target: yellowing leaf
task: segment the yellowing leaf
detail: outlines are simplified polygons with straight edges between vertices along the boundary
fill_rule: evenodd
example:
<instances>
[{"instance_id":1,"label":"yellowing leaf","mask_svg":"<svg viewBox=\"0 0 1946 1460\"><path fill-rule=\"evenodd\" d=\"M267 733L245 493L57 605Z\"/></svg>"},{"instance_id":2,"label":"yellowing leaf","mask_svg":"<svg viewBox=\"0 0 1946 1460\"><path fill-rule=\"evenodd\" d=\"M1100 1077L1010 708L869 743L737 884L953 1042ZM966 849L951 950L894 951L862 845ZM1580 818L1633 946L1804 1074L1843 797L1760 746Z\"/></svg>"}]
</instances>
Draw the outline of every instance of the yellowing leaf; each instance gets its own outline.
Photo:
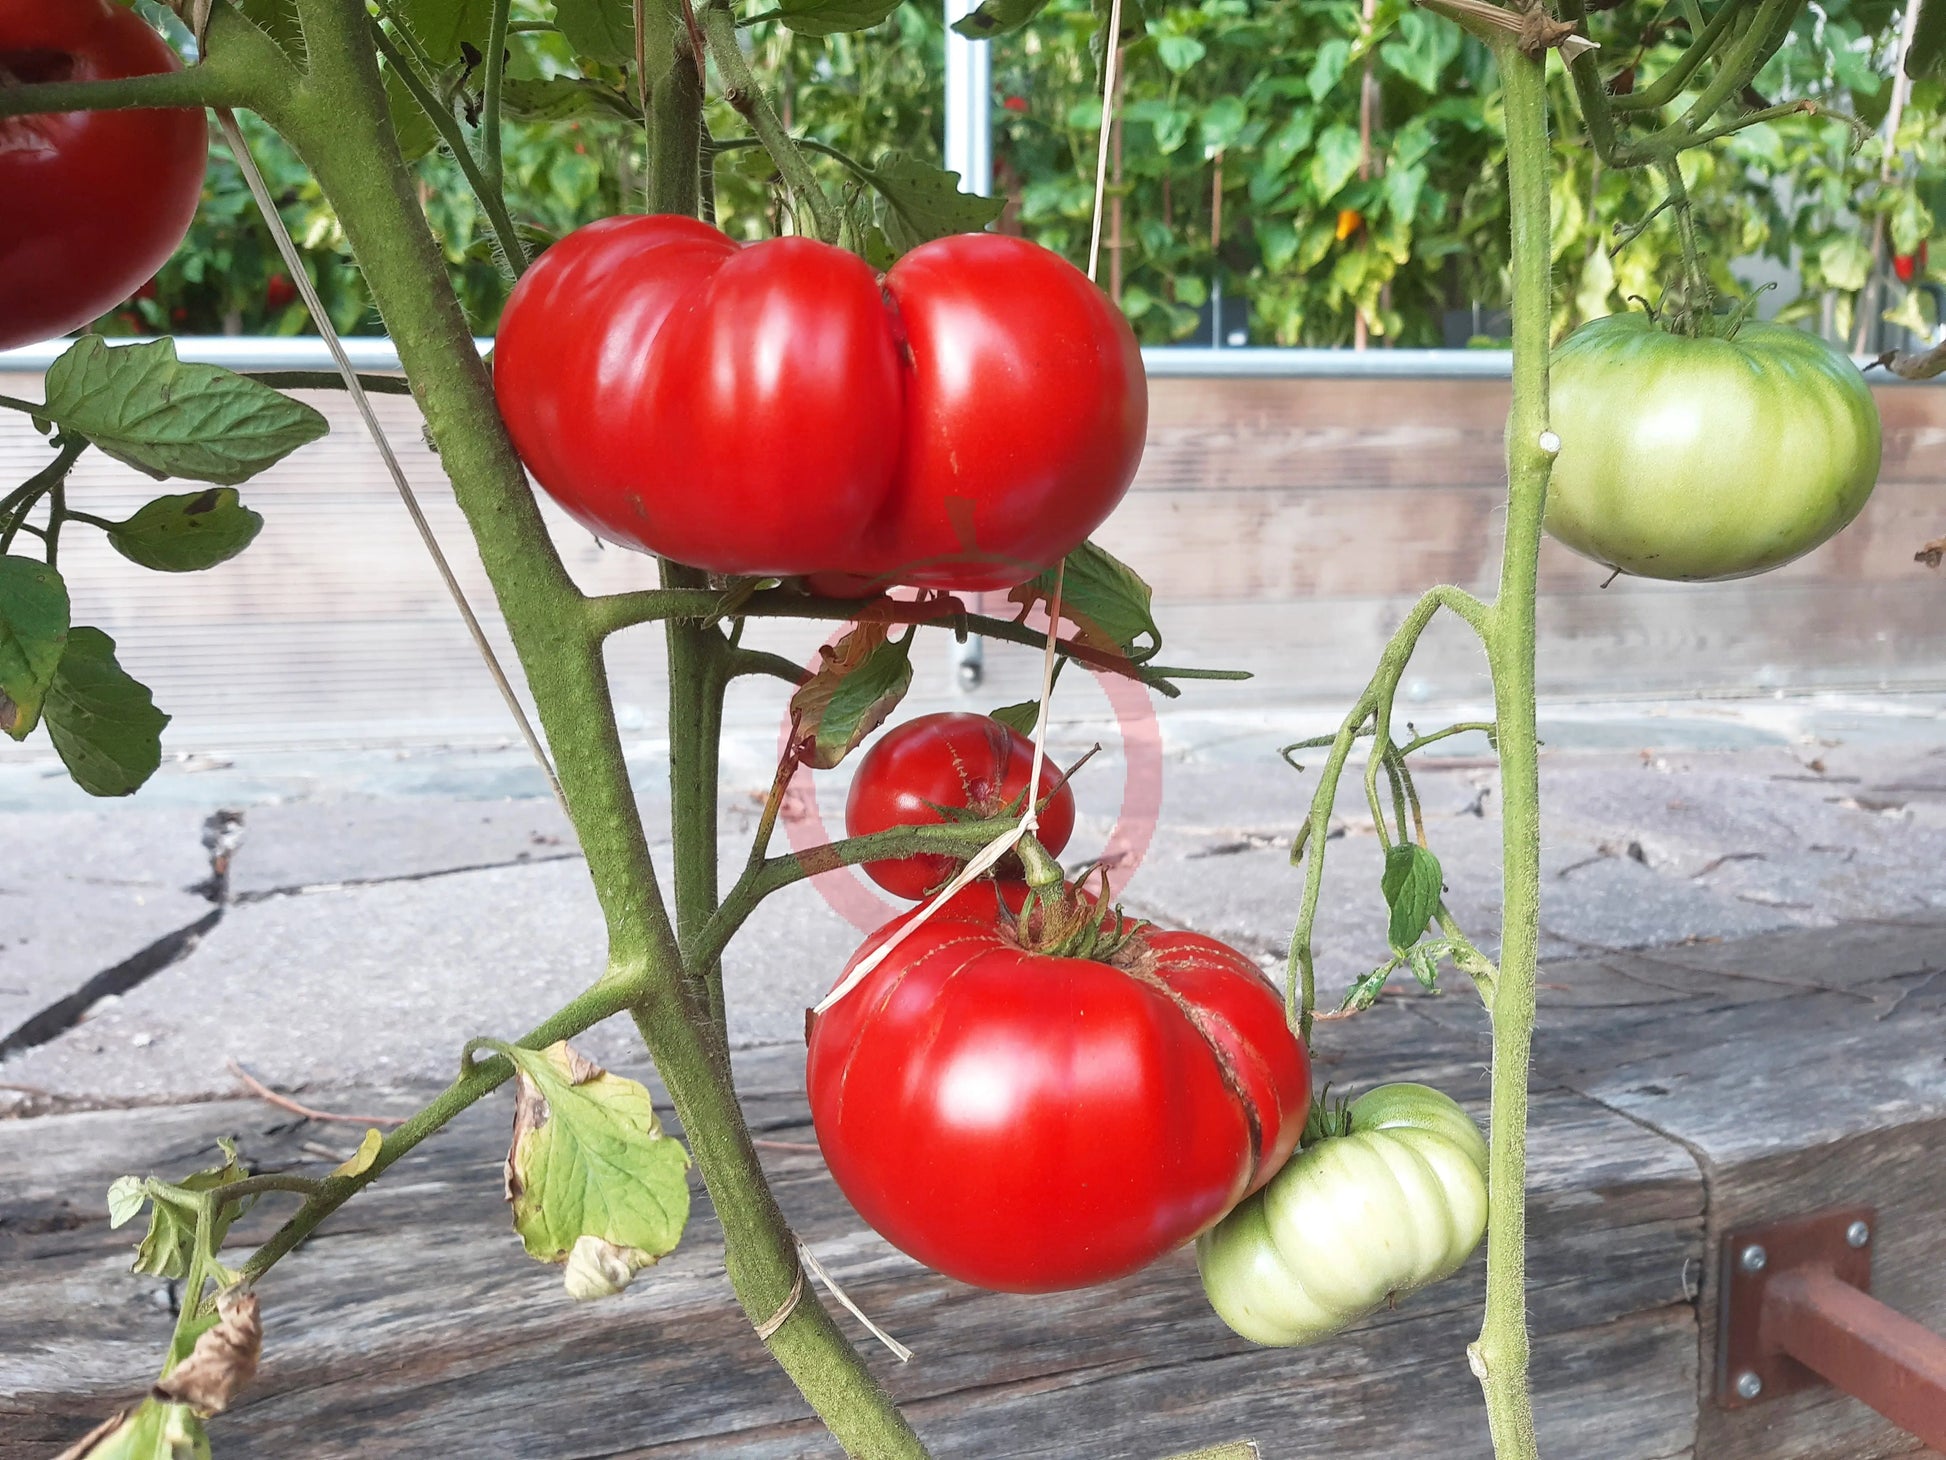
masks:
<instances>
[{"instance_id":1,"label":"yellowing leaf","mask_svg":"<svg viewBox=\"0 0 1946 1460\"><path fill-rule=\"evenodd\" d=\"M332 1171L331 1176L355 1177L362 1174L370 1168L377 1157L383 1142L382 1132L374 1128L367 1131L355 1153Z\"/></svg>"},{"instance_id":2,"label":"yellowing leaf","mask_svg":"<svg viewBox=\"0 0 1946 1460\"><path fill-rule=\"evenodd\" d=\"M573 1052L564 1042L542 1051L508 1049L517 1071L516 1111L505 1175L515 1225L530 1256L549 1263L566 1263L582 1238L594 1238L626 1255L615 1261L641 1267L674 1250L689 1213L688 1156L680 1143L664 1135L645 1086L609 1073ZM594 1254L584 1254L576 1279L599 1267Z\"/></svg>"}]
</instances>

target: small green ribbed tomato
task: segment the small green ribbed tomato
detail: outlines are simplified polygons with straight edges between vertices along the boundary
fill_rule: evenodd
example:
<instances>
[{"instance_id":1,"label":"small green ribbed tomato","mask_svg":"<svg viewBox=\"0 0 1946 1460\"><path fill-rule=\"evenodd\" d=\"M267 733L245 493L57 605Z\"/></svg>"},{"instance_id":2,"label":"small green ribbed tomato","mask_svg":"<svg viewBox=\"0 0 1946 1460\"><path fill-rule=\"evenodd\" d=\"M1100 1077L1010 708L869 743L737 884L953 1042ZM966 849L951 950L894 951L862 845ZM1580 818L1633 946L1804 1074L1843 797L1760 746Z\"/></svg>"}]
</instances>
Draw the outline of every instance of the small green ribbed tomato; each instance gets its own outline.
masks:
<instances>
[{"instance_id":1,"label":"small green ribbed tomato","mask_svg":"<svg viewBox=\"0 0 1946 1460\"><path fill-rule=\"evenodd\" d=\"M1451 1098L1423 1085L1401 1083L1376 1088L1338 1112L1322 1114L1319 1131L1265 1188L1246 1200L1197 1241L1198 1263L1207 1296L1220 1317L1237 1333L1263 1345L1295 1346L1332 1334L1396 1296L1443 1279L1461 1267L1481 1241L1487 1222L1487 1145L1477 1126Z\"/></svg>"}]
</instances>

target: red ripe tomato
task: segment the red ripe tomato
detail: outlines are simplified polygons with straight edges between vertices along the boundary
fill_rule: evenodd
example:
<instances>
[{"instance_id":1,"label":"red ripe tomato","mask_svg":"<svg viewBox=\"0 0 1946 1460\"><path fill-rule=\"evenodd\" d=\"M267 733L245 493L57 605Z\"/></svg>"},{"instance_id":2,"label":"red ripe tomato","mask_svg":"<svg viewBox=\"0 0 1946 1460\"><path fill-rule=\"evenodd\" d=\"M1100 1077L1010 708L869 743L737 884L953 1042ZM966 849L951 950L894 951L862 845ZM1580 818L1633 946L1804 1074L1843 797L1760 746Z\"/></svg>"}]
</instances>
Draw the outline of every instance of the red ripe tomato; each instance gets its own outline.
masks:
<instances>
[{"instance_id":1,"label":"red ripe tomato","mask_svg":"<svg viewBox=\"0 0 1946 1460\"><path fill-rule=\"evenodd\" d=\"M1146 384L1132 331L1109 300L1064 259L1021 239L983 233L942 239L909 252L881 279L857 256L810 239L784 238L743 246L692 218L616 217L581 228L550 248L520 280L504 312L494 355L497 398L518 450L540 484L588 527L613 541L723 574L849 574L866 580L971 591L1019 584L1077 547L1117 504L1134 472L1146 427Z\"/></svg>"},{"instance_id":2,"label":"red ripe tomato","mask_svg":"<svg viewBox=\"0 0 1946 1460\"><path fill-rule=\"evenodd\" d=\"M266 282L264 300L266 309L270 311L281 311L297 300L300 291L289 276L280 272L272 275Z\"/></svg>"},{"instance_id":3,"label":"red ripe tomato","mask_svg":"<svg viewBox=\"0 0 1946 1460\"><path fill-rule=\"evenodd\" d=\"M1928 264L1928 241L1922 240L1913 254L1895 254L1893 261L1895 275L1900 282L1908 284L1912 283L1915 277L1924 273Z\"/></svg>"},{"instance_id":4,"label":"red ripe tomato","mask_svg":"<svg viewBox=\"0 0 1946 1460\"><path fill-rule=\"evenodd\" d=\"M962 810L977 820L1023 809L1035 750L1031 740L991 717L967 713L934 713L899 725L882 737L860 763L846 804L846 834L857 837L901 826L938 825ZM923 854L907 858L864 863L863 870L883 888L901 897L920 899L956 875L961 861L944 854ZM1058 855L1072 835L1075 813L1073 793L1052 763L1043 765L1038 839L1048 852ZM1001 876L1021 877L1017 857L1000 863Z\"/></svg>"},{"instance_id":5,"label":"red ripe tomato","mask_svg":"<svg viewBox=\"0 0 1946 1460\"><path fill-rule=\"evenodd\" d=\"M1124 1276L1201 1233L1275 1174L1297 1145L1309 1106L1309 1060L1286 1024L1281 999L1248 957L1211 939L1134 922L1078 956L1033 951L988 885L963 890L811 1026L807 1082L817 1136L833 1177L862 1216L894 1245L945 1274L980 1287L1029 1293L1085 1286ZM901 917L874 934L856 956L864 957L907 921ZM1065 909L1091 924L1103 915L1082 898Z\"/></svg>"},{"instance_id":6,"label":"red ripe tomato","mask_svg":"<svg viewBox=\"0 0 1946 1460\"><path fill-rule=\"evenodd\" d=\"M194 217L204 177L208 135L200 110L174 108L28 115L0 121L0 350L51 338L81 326L130 298L176 250ZM168 44L131 10L107 0L0 0L0 86L38 82L114 79L173 70L181 64Z\"/></svg>"}]
</instances>

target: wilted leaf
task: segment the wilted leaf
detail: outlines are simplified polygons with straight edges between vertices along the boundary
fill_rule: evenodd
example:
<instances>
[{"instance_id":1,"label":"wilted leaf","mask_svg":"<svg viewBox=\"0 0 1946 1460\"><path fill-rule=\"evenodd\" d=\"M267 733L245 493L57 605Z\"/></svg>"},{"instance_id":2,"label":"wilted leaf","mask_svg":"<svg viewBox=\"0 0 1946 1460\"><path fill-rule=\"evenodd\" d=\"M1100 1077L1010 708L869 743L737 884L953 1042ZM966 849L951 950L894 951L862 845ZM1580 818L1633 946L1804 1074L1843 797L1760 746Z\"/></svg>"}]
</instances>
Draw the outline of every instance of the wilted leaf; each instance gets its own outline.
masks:
<instances>
[{"instance_id":1,"label":"wilted leaf","mask_svg":"<svg viewBox=\"0 0 1946 1460\"><path fill-rule=\"evenodd\" d=\"M225 485L237 485L328 430L326 419L312 408L255 381L219 367L179 362L173 340L111 348L100 336L83 336L47 369L45 414L67 431L82 436L113 457L157 477L178 476Z\"/></svg>"},{"instance_id":2,"label":"wilted leaf","mask_svg":"<svg viewBox=\"0 0 1946 1460\"><path fill-rule=\"evenodd\" d=\"M955 234L982 231L1000 215L1006 200L960 191L960 175L936 167L898 151L888 151L864 172L885 203L878 222L893 252L902 253L931 240Z\"/></svg>"},{"instance_id":3,"label":"wilted leaf","mask_svg":"<svg viewBox=\"0 0 1946 1460\"><path fill-rule=\"evenodd\" d=\"M1878 356L1877 363L1900 378L1910 380L1930 379L1946 373L1946 341L1916 352L1887 351Z\"/></svg>"},{"instance_id":4,"label":"wilted leaf","mask_svg":"<svg viewBox=\"0 0 1946 1460\"><path fill-rule=\"evenodd\" d=\"M1075 626L1080 641L1095 648L1117 653L1137 663L1153 658L1161 646L1161 634L1152 612L1151 586L1126 565L1090 541L1068 554L1062 585L1061 616ZM1050 603L1057 569L1051 568L1009 591L1009 600L1022 606L1023 612L1037 603Z\"/></svg>"},{"instance_id":5,"label":"wilted leaf","mask_svg":"<svg viewBox=\"0 0 1946 1460\"><path fill-rule=\"evenodd\" d=\"M576 1239L565 1262L563 1275L565 1292L574 1300L587 1301L619 1294L629 1286L637 1272L660 1260L642 1249L622 1246L585 1234Z\"/></svg>"},{"instance_id":6,"label":"wilted leaf","mask_svg":"<svg viewBox=\"0 0 1946 1460\"><path fill-rule=\"evenodd\" d=\"M143 1179L132 1175L123 1175L112 1184L107 1194L107 1203L111 1229L119 1228L137 1216L148 1199Z\"/></svg>"},{"instance_id":7,"label":"wilted leaf","mask_svg":"<svg viewBox=\"0 0 1946 1460\"><path fill-rule=\"evenodd\" d=\"M902 0L779 0L779 17L785 26L797 33L818 36L866 30L881 24L897 9Z\"/></svg>"},{"instance_id":8,"label":"wilted leaf","mask_svg":"<svg viewBox=\"0 0 1946 1460\"><path fill-rule=\"evenodd\" d=\"M152 1389L153 1399L185 1403L205 1417L224 1411L235 1396L255 1377L261 1350L262 1331L258 1300L252 1293L229 1293L218 1299L219 1321L200 1335L190 1355L161 1378Z\"/></svg>"},{"instance_id":9,"label":"wilted leaf","mask_svg":"<svg viewBox=\"0 0 1946 1460\"><path fill-rule=\"evenodd\" d=\"M815 769L831 769L885 720L907 692L913 676L910 660L911 631L903 639L891 640L889 624L870 620L855 624L835 645L820 648L820 664L813 676L792 695L790 708L803 764Z\"/></svg>"},{"instance_id":10,"label":"wilted leaf","mask_svg":"<svg viewBox=\"0 0 1946 1460\"><path fill-rule=\"evenodd\" d=\"M688 1157L680 1143L664 1135L644 1086L604 1071L560 1042L541 1052L511 1047L507 1052L517 1068L516 1112L505 1176L515 1224L529 1255L546 1262L566 1263L580 1238L590 1237L641 1256L643 1266L675 1248L689 1210Z\"/></svg>"},{"instance_id":11,"label":"wilted leaf","mask_svg":"<svg viewBox=\"0 0 1946 1460\"><path fill-rule=\"evenodd\" d=\"M20 741L38 724L46 697L53 684L69 638L69 598L60 573L45 564L23 556L0 556L0 729Z\"/></svg>"},{"instance_id":12,"label":"wilted leaf","mask_svg":"<svg viewBox=\"0 0 1946 1460\"><path fill-rule=\"evenodd\" d=\"M195 1220L185 1208L160 1200L152 1202L150 1228L139 1248L131 1271L167 1278L185 1277L195 1238ZM209 1191L244 1179L246 1174L237 1158L234 1144L226 1139L218 1140L226 1158L223 1165L196 1172L176 1184L190 1192ZM248 1203L226 1205L212 1225L212 1256L220 1248L231 1222Z\"/></svg>"},{"instance_id":13,"label":"wilted leaf","mask_svg":"<svg viewBox=\"0 0 1946 1460\"><path fill-rule=\"evenodd\" d=\"M383 1137L380 1130L368 1129L353 1155L330 1172L332 1177L353 1177L361 1175L370 1168L377 1157L383 1144Z\"/></svg>"},{"instance_id":14,"label":"wilted leaf","mask_svg":"<svg viewBox=\"0 0 1946 1460\"><path fill-rule=\"evenodd\" d=\"M1360 976L1350 988L1340 1006L1340 1013L1357 1013L1369 1008L1378 998L1397 963L1390 962Z\"/></svg>"},{"instance_id":15,"label":"wilted leaf","mask_svg":"<svg viewBox=\"0 0 1946 1460\"><path fill-rule=\"evenodd\" d=\"M1941 566L1942 561L1946 561L1946 537L1926 542L1915 556L1915 561L1936 569Z\"/></svg>"},{"instance_id":16,"label":"wilted leaf","mask_svg":"<svg viewBox=\"0 0 1946 1460\"><path fill-rule=\"evenodd\" d=\"M70 632L56 674L42 707L53 744L77 785L94 796L130 795L154 773L160 763L160 734L171 718L154 707L150 690L121 669L114 655L114 641L97 628L77 627Z\"/></svg>"},{"instance_id":17,"label":"wilted leaf","mask_svg":"<svg viewBox=\"0 0 1946 1460\"><path fill-rule=\"evenodd\" d=\"M207 569L237 556L254 540L264 523L261 515L242 505L234 487L211 488L199 493L165 496L153 500L108 532L110 544L125 557L143 567L163 572L187 572Z\"/></svg>"},{"instance_id":18,"label":"wilted leaf","mask_svg":"<svg viewBox=\"0 0 1946 1460\"><path fill-rule=\"evenodd\" d=\"M150 1398L133 1410L119 1412L59 1455L54 1460L211 1460L208 1441L200 1420L186 1405L161 1403Z\"/></svg>"},{"instance_id":19,"label":"wilted leaf","mask_svg":"<svg viewBox=\"0 0 1946 1460\"><path fill-rule=\"evenodd\" d=\"M1381 884L1390 912L1388 939L1391 947L1402 954L1415 944L1420 934L1437 914L1443 891L1441 865L1430 849L1408 842L1388 848Z\"/></svg>"}]
</instances>

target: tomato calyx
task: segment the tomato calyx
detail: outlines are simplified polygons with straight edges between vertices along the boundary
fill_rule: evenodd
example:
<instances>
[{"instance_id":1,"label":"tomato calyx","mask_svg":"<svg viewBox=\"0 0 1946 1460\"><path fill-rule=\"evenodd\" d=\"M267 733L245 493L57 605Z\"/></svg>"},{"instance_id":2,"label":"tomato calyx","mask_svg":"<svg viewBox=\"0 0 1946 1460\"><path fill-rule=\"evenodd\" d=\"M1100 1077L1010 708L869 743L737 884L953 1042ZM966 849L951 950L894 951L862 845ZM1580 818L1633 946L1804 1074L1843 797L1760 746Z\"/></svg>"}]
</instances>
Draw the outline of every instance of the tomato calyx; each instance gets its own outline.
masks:
<instances>
[{"instance_id":1,"label":"tomato calyx","mask_svg":"<svg viewBox=\"0 0 1946 1460\"><path fill-rule=\"evenodd\" d=\"M1300 1144L1304 1149L1324 1140L1349 1136L1353 1132L1352 1097L1331 1098L1331 1087L1328 1083L1312 1102Z\"/></svg>"},{"instance_id":2,"label":"tomato calyx","mask_svg":"<svg viewBox=\"0 0 1946 1460\"><path fill-rule=\"evenodd\" d=\"M1765 282L1747 295L1729 302L1727 310L1719 310L1713 295L1699 308L1680 290L1673 288L1665 292L1659 307L1636 295L1627 296L1630 300L1641 305L1654 325L1666 333L1691 338L1715 338L1732 341L1749 320L1763 294L1778 286L1773 282Z\"/></svg>"}]
</instances>

